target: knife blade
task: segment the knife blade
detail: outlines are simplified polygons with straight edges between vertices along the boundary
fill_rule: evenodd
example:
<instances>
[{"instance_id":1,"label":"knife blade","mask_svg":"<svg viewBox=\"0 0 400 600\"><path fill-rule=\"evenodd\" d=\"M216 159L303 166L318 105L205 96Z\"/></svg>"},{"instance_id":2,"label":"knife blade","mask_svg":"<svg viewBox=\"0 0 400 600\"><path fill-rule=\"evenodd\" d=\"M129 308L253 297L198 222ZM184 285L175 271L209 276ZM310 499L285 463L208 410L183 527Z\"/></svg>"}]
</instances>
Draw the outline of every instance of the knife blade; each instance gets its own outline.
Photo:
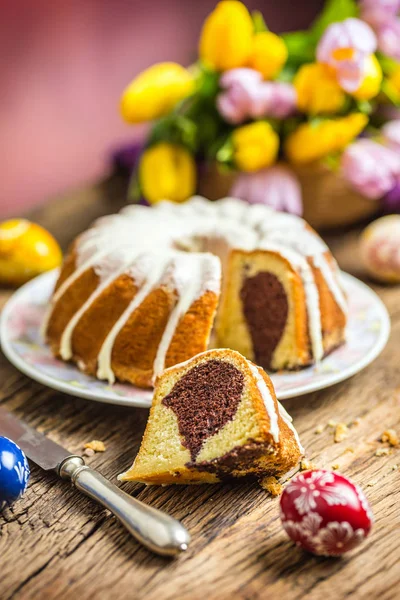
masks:
<instances>
[{"instance_id":1,"label":"knife blade","mask_svg":"<svg viewBox=\"0 0 400 600\"><path fill-rule=\"evenodd\" d=\"M56 470L58 465L72 454L36 430L35 430L9 412L0 406L0 434L7 436L18 445L33 462L45 470Z\"/></svg>"},{"instance_id":2,"label":"knife blade","mask_svg":"<svg viewBox=\"0 0 400 600\"><path fill-rule=\"evenodd\" d=\"M190 535L184 526L178 521L164 512L149 506L130 496L109 481L98 472L86 466L82 457L71 453L22 421L0 406L0 434L12 439L25 453L32 461L46 471L53 470L63 479L69 479L76 488L112 512L136 539L155 553L167 556L174 556L187 549L190 539Z\"/></svg>"}]
</instances>

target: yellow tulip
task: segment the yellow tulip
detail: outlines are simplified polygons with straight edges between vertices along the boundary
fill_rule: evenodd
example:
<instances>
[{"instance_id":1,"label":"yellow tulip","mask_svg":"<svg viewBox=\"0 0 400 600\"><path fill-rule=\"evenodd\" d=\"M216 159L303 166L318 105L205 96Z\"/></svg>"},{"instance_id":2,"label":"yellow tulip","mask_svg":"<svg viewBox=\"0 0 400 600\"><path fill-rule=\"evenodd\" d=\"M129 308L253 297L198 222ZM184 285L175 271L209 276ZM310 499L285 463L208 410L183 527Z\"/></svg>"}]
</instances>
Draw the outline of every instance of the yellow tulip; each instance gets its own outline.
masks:
<instances>
[{"instance_id":1,"label":"yellow tulip","mask_svg":"<svg viewBox=\"0 0 400 600\"><path fill-rule=\"evenodd\" d=\"M9 285L19 285L25 282L41 273L59 266L62 260L62 255L59 245L50 233L38 225L23 219L13 219L0 223L0 282Z\"/></svg>"},{"instance_id":2,"label":"yellow tulip","mask_svg":"<svg viewBox=\"0 0 400 600\"><path fill-rule=\"evenodd\" d=\"M242 171L256 171L269 166L275 161L279 147L279 137L270 124L264 121L259 121L237 128L232 135L232 140L234 148L234 160L238 169Z\"/></svg>"},{"instance_id":3,"label":"yellow tulip","mask_svg":"<svg viewBox=\"0 0 400 600\"><path fill-rule=\"evenodd\" d=\"M253 39L253 44L248 66L258 71L263 75L264 79L271 79L280 72L286 61L288 56L288 50L283 40L277 35L268 31L256 33Z\"/></svg>"},{"instance_id":4,"label":"yellow tulip","mask_svg":"<svg viewBox=\"0 0 400 600\"><path fill-rule=\"evenodd\" d=\"M396 102L400 104L400 64L390 75L387 80L386 83L389 89L391 98Z\"/></svg>"},{"instance_id":5,"label":"yellow tulip","mask_svg":"<svg viewBox=\"0 0 400 600\"><path fill-rule=\"evenodd\" d=\"M373 54L366 59L367 61L366 75L361 85L352 95L359 100L368 100L374 97L379 93L382 80L382 70L376 56Z\"/></svg>"},{"instance_id":6,"label":"yellow tulip","mask_svg":"<svg viewBox=\"0 0 400 600\"><path fill-rule=\"evenodd\" d=\"M166 199L175 202L183 202L195 193L196 183L196 166L193 157L184 147L165 142L161 142L148 148L142 155L139 166L139 178L140 184L144 197L151 203L155 203Z\"/></svg>"},{"instance_id":7,"label":"yellow tulip","mask_svg":"<svg viewBox=\"0 0 400 600\"><path fill-rule=\"evenodd\" d=\"M199 47L199 54L202 61L210 67L218 71L223 71L235 68L246 66L250 56L253 38L253 22L247 9L241 2L234 0L225 0L218 3L215 9L205 20L201 33Z\"/></svg>"},{"instance_id":8,"label":"yellow tulip","mask_svg":"<svg viewBox=\"0 0 400 600\"><path fill-rule=\"evenodd\" d=\"M121 100L121 114L128 123L138 123L157 119L170 113L177 103L192 93L195 85L193 77L185 68L178 64L170 62L156 64L139 74L124 91Z\"/></svg>"},{"instance_id":9,"label":"yellow tulip","mask_svg":"<svg viewBox=\"0 0 400 600\"><path fill-rule=\"evenodd\" d=\"M326 65L317 63L303 65L296 74L293 83L297 93L297 107L303 112L313 114L335 113L343 107L345 100L345 94L340 87L336 80L335 76Z\"/></svg>"},{"instance_id":10,"label":"yellow tulip","mask_svg":"<svg viewBox=\"0 0 400 600\"><path fill-rule=\"evenodd\" d=\"M336 146L335 150L342 150L356 138L364 129L368 123L369 119L367 115L360 113L353 113L332 122L335 123L336 135Z\"/></svg>"},{"instance_id":11,"label":"yellow tulip","mask_svg":"<svg viewBox=\"0 0 400 600\"><path fill-rule=\"evenodd\" d=\"M294 163L305 163L314 161L322 158L331 153L340 151L348 145L366 126L368 119L366 115L359 113L354 113L344 117L333 120L329 119L316 124L306 123L299 126L286 140L285 149L287 155L290 161Z\"/></svg>"}]
</instances>

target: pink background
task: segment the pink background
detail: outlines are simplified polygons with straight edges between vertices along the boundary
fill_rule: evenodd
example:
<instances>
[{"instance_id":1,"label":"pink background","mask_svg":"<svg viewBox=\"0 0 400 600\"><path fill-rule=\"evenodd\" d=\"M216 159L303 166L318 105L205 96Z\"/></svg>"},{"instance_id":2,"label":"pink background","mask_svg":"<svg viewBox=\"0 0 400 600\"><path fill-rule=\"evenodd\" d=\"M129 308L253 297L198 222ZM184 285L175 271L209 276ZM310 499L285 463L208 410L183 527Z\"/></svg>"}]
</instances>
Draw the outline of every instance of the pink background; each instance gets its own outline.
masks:
<instances>
[{"instance_id":1,"label":"pink background","mask_svg":"<svg viewBox=\"0 0 400 600\"><path fill-rule=\"evenodd\" d=\"M1 82L0 105L0 161L2 192L0 196L0 216L20 215L30 206L44 202L50 197L106 175L109 169L109 157L113 148L140 135L142 130L125 125L119 117L118 103L121 90L142 69L157 61L172 60L187 64L194 59L201 22L217 3L210 0L150 0L146 2L130 0L72 0L65 2L50 0L0 0L0 72ZM261 8L269 26L275 32L307 26L322 1L315 0L296 1L288 0L272 1L247 1L249 8Z\"/></svg>"}]
</instances>

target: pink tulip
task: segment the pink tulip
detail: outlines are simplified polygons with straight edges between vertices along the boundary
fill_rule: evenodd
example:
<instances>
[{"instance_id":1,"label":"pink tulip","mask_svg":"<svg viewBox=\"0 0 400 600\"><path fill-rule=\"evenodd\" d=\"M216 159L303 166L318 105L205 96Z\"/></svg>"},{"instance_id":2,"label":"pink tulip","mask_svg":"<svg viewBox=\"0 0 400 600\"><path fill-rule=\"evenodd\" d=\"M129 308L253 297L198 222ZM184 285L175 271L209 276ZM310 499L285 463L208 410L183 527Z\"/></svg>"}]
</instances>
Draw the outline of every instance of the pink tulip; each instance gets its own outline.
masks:
<instances>
[{"instance_id":1,"label":"pink tulip","mask_svg":"<svg viewBox=\"0 0 400 600\"><path fill-rule=\"evenodd\" d=\"M400 119L390 121L383 126L381 130L388 145L391 149L399 153L400 153Z\"/></svg>"},{"instance_id":2,"label":"pink tulip","mask_svg":"<svg viewBox=\"0 0 400 600\"><path fill-rule=\"evenodd\" d=\"M360 18L364 21L368 23L375 31L381 26L385 24L388 20L394 17L396 13L391 13L381 6L375 5L376 6L367 7L361 10Z\"/></svg>"},{"instance_id":3,"label":"pink tulip","mask_svg":"<svg viewBox=\"0 0 400 600\"><path fill-rule=\"evenodd\" d=\"M353 92L359 88L365 76L366 59L370 54L374 53L377 47L377 41L375 33L369 25L359 19L349 18L341 22L334 23L328 26L318 44L317 49L317 58L318 62L327 64L333 68L336 72L337 79L342 88L349 93Z\"/></svg>"},{"instance_id":4,"label":"pink tulip","mask_svg":"<svg viewBox=\"0 0 400 600\"><path fill-rule=\"evenodd\" d=\"M294 87L290 83L274 82L263 82L259 87L258 97L257 102L254 102L251 108L250 116L254 118L264 117L281 118L285 118L294 112L296 108L296 92Z\"/></svg>"},{"instance_id":5,"label":"pink tulip","mask_svg":"<svg viewBox=\"0 0 400 600\"><path fill-rule=\"evenodd\" d=\"M391 18L399 12L400 8L400 0L361 0L360 4L361 18L369 23L373 26L381 24Z\"/></svg>"},{"instance_id":6,"label":"pink tulip","mask_svg":"<svg viewBox=\"0 0 400 600\"><path fill-rule=\"evenodd\" d=\"M260 203L268 206L276 210L302 215L302 207L301 190L299 182L293 172L288 167L278 164L269 168L253 173L239 173L229 195L245 200L252 204Z\"/></svg>"},{"instance_id":7,"label":"pink tulip","mask_svg":"<svg viewBox=\"0 0 400 600\"><path fill-rule=\"evenodd\" d=\"M294 112L296 105L296 96L294 87L289 83L269 82L264 82L260 73L254 70L242 68L228 71L221 77L220 84L224 91L217 96L217 107L222 117L230 123L235 125L250 119L266 117L283 118Z\"/></svg>"},{"instance_id":8,"label":"pink tulip","mask_svg":"<svg viewBox=\"0 0 400 600\"><path fill-rule=\"evenodd\" d=\"M374 8L379 7L384 10L388 13L396 14L400 9L400 0L361 0L360 3L362 11L367 8Z\"/></svg>"},{"instance_id":9,"label":"pink tulip","mask_svg":"<svg viewBox=\"0 0 400 600\"><path fill-rule=\"evenodd\" d=\"M350 145L344 151L341 162L341 168L344 178L349 181L356 190L366 197L372 199L376 199L380 198L390 191L396 184L397 177L400 175L400 155L389 148L368 139L361 139Z\"/></svg>"},{"instance_id":10,"label":"pink tulip","mask_svg":"<svg viewBox=\"0 0 400 600\"><path fill-rule=\"evenodd\" d=\"M262 76L259 72L252 69L242 68L229 70L223 74L220 80L220 85L224 91L217 96L217 106L220 113L225 120L234 125L241 123L249 117L251 107L256 100L260 84L262 83Z\"/></svg>"},{"instance_id":11,"label":"pink tulip","mask_svg":"<svg viewBox=\"0 0 400 600\"><path fill-rule=\"evenodd\" d=\"M400 19L393 17L378 27L376 31L379 50L383 53L396 60L400 60Z\"/></svg>"}]
</instances>

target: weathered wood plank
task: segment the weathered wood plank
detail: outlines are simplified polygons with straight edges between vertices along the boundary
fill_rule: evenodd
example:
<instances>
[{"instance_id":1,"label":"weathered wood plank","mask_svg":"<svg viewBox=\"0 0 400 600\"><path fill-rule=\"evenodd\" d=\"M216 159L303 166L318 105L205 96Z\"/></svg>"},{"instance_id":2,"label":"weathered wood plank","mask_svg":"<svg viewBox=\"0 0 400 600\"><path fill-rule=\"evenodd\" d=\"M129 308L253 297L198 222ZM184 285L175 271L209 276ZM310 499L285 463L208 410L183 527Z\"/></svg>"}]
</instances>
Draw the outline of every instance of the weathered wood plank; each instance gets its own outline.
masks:
<instances>
[{"instance_id":1,"label":"weathered wood plank","mask_svg":"<svg viewBox=\"0 0 400 600\"><path fill-rule=\"evenodd\" d=\"M392 315L393 329L387 348L373 364L349 380L328 389L284 403L293 416L309 458L321 468L339 464L340 471L362 485L372 505L376 518L375 528L366 543L344 559L323 559L306 555L288 541L279 523L278 502L252 482L208 486L148 487L138 484L124 484L124 488L146 502L166 510L183 521L192 533L193 541L188 552L174 561L153 556L128 536L111 515L64 483L34 467L29 487L23 499L0 515L0 599L129 599L189 600L237 598L250 599L283 597L292 600L307 598L377 598L391 600L397 596L400 584L399 562L400 496L400 449L393 449L389 456L375 457L381 433L388 428L400 429L400 377L398 354L400 343L400 289L374 285ZM88 462L112 480L131 463L145 426L148 411L105 405L63 395L28 380L0 357L0 403L75 453L81 451L83 443L95 438L105 441L107 452L88 458ZM52 230L65 247L74 235L98 215L118 209L121 200L120 181L116 187L108 185L70 196L36 212L34 218ZM358 232L349 232L342 238L330 238L342 267L359 276L360 272L356 252ZM326 424L332 419L350 424L349 438L340 443L334 444L332 428L326 427L320 435L314 431L319 424ZM6 291L0 294L0 304L10 293Z\"/></svg>"}]
</instances>

